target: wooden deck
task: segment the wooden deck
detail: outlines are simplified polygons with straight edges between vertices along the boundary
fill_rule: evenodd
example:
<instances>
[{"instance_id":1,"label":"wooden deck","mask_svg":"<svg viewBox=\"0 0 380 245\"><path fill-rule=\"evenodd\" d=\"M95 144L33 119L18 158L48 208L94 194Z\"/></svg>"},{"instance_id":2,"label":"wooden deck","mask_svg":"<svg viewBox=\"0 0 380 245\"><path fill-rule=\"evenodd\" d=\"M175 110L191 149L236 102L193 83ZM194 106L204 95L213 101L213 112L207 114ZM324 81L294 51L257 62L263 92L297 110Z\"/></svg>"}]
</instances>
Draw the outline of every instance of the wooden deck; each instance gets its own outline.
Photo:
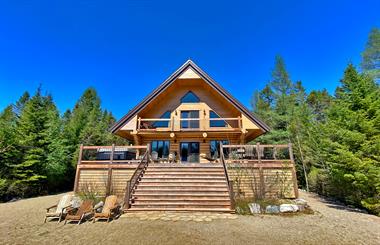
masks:
<instances>
[{"instance_id":1,"label":"wooden deck","mask_svg":"<svg viewBox=\"0 0 380 245\"><path fill-rule=\"evenodd\" d=\"M202 211L233 212L234 208L233 201L235 197L252 198L278 197L289 198L298 198L298 190L294 162L291 145L258 145L221 145L220 153L228 149L228 154L222 154L220 159L215 163L194 163L190 164L170 163L153 163L150 156L148 145L142 146L81 146L76 175L74 192L92 192L99 196L117 194L120 200L125 202L125 210L143 210ZM126 151L133 152L133 159L122 159L129 156Z\"/></svg>"}]
</instances>

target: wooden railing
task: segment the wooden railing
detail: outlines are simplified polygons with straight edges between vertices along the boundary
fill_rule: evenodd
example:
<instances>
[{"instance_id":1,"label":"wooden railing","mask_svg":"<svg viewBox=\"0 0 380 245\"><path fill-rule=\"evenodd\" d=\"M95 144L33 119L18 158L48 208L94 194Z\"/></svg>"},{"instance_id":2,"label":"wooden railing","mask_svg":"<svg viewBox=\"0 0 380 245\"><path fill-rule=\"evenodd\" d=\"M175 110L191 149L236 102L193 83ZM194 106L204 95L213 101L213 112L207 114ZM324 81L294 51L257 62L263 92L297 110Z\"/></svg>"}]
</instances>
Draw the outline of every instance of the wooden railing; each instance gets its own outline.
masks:
<instances>
[{"instance_id":1,"label":"wooden railing","mask_svg":"<svg viewBox=\"0 0 380 245\"><path fill-rule=\"evenodd\" d=\"M234 131L242 129L242 121L241 117L233 118L173 118L143 118L139 117L137 121L137 125L136 127L137 131L201 131Z\"/></svg>"},{"instance_id":2,"label":"wooden railing","mask_svg":"<svg viewBox=\"0 0 380 245\"><path fill-rule=\"evenodd\" d=\"M287 168L291 170L294 192L296 197L298 197L298 189L295 165L292 147L292 143L280 145L262 144L258 143L254 145L221 145L220 150L221 160L227 171L228 167L235 167L235 165L239 165L258 169L261 184L260 185L263 189L264 185L264 169L282 169ZM227 149L228 155L227 159L225 159L225 154L223 150Z\"/></svg>"},{"instance_id":3,"label":"wooden railing","mask_svg":"<svg viewBox=\"0 0 380 245\"><path fill-rule=\"evenodd\" d=\"M97 169L108 170L106 185L106 195L110 194L111 190L112 182L112 169L135 169L136 164L140 165L144 158L149 152L149 145L141 146L143 145L135 146L115 146L114 144L110 146L86 146L80 145L75 179L74 186L74 192L77 192L79 187L80 174L81 170L86 169ZM143 152L144 150L144 155L140 157ZM122 159L127 158L129 159Z\"/></svg>"},{"instance_id":4,"label":"wooden railing","mask_svg":"<svg viewBox=\"0 0 380 245\"><path fill-rule=\"evenodd\" d=\"M235 208L235 200L233 188L233 181L228 179L230 178L229 177L227 167L225 161L225 159L223 151L223 145L224 144L220 143L220 162L222 163L223 167L227 182L228 186L229 194L231 205L231 210L234 210Z\"/></svg>"},{"instance_id":5,"label":"wooden railing","mask_svg":"<svg viewBox=\"0 0 380 245\"><path fill-rule=\"evenodd\" d=\"M149 145L148 143L147 150L144 155L136 169L131 178L127 181L126 190L124 201L124 208L126 209L130 208L131 200L131 196L137 184L141 179L141 178L148 166L150 159L149 149Z\"/></svg>"}]
</instances>

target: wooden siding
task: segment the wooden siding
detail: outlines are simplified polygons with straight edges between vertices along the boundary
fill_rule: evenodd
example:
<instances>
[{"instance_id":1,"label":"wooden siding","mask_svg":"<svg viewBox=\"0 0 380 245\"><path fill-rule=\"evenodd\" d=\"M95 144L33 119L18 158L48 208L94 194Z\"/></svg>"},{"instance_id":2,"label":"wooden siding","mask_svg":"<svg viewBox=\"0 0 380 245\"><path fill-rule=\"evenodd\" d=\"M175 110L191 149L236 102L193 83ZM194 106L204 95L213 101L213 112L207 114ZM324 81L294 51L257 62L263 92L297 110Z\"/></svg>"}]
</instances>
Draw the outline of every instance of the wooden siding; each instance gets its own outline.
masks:
<instances>
[{"instance_id":1,"label":"wooden siding","mask_svg":"<svg viewBox=\"0 0 380 245\"><path fill-rule=\"evenodd\" d=\"M128 180L130 180L135 170L133 169L113 169L112 171L112 175L111 182L112 180L111 190L111 194L117 195L119 197L124 197L126 185Z\"/></svg>"},{"instance_id":2,"label":"wooden siding","mask_svg":"<svg viewBox=\"0 0 380 245\"><path fill-rule=\"evenodd\" d=\"M78 188L77 192L81 193L93 193L97 196L105 196L106 192L108 175L108 171L106 170L92 169L80 169L79 178Z\"/></svg>"},{"instance_id":3,"label":"wooden siding","mask_svg":"<svg viewBox=\"0 0 380 245\"><path fill-rule=\"evenodd\" d=\"M234 191L235 195L245 198L259 197L272 198L296 198L297 194L295 191L295 181L292 171L292 165L289 163L282 164L268 164L268 166L261 167L248 164L228 164L228 171L229 179L234 182Z\"/></svg>"}]
</instances>

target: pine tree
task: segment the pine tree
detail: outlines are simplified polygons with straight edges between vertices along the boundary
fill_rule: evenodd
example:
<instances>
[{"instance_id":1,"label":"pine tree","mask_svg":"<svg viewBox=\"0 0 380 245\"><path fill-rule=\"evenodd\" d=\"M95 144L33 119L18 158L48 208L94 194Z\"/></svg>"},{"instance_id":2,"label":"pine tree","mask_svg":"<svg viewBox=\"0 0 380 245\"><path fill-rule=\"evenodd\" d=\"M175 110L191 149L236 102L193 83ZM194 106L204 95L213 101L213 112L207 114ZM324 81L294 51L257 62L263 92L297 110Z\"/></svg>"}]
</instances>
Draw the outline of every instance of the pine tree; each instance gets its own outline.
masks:
<instances>
[{"instance_id":1,"label":"pine tree","mask_svg":"<svg viewBox=\"0 0 380 245\"><path fill-rule=\"evenodd\" d=\"M364 72L370 75L376 80L380 81L380 30L379 28L375 28L371 30L365 49L362 54L362 58L361 67Z\"/></svg>"},{"instance_id":2,"label":"pine tree","mask_svg":"<svg viewBox=\"0 0 380 245\"><path fill-rule=\"evenodd\" d=\"M52 100L51 96L43 96L41 93L41 88L38 88L35 95L29 100L25 104L24 108L21 113L18 126L18 133L20 136L19 143L23 150L23 158L20 163L15 164L13 173L15 180L12 190L24 196L39 194L46 188L46 177L47 179L46 165L49 143L50 145L49 133L49 124L52 122L49 114L58 112Z\"/></svg>"},{"instance_id":3,"label":"pine tree","mask_svg":"<svg viewBox=\"0 0 380 245\"><path fill-rule=\"evenodd\" d=\"M375 83L373 79L366 75L359 74L351 63L345 71L343 79L341 81L341 86L337 88L334 102L328 111L328 118L325 127L326 134L329 147L324 148L326 159L330 169L331 179L334 188L330 190L330 195L333 195L349 203L362 206L375 213L380 214L380 158L379 154L380 150L380 90L379 85Z\"/></svg>"}]
</instances>

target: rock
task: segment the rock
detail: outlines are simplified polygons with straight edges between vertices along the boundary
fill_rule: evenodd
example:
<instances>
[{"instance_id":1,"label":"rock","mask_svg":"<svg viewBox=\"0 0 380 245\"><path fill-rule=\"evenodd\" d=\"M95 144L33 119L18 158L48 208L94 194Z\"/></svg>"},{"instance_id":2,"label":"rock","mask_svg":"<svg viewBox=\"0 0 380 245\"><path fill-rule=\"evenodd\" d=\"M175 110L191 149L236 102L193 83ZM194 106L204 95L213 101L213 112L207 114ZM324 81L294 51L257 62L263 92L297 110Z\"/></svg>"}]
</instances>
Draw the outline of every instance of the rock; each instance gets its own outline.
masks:
<instances>
[{"instance_id":1,"label":"rock","mask_svg":"<svg viewBox=\"0 0 380 245\"><path fill-rule=\"evenodd\" d=\"M268 205L266 208L265 212L268 213L279 213L280 211L279 206L273 205Z\"/></svg>"},{"instance_id":2,"label":"rock","mask_svg":"<svg viewBox=\"0 0 380 245\"><path fill-rule=\"evenodd\" d=\"M304 211L306 206L304 205L296 205L298 206L298 210L302 212L303 211Z\"/></svg>"},{"instance_id":3,"label":"rock","mask_svg":"<svg viewBox=\"0 0 380 245\"><path fill-rule=\"evenodd\" d=\"M280 207L280 211L281 213L290 212L295 212L299 211L299 209L297 205L293 204L281 204Z\"/></svg>"},{"instance_id":4,"label":"rock","mask_svg":"<svg viewBox=\"0 0 380 245\"><path fill-rule=\"evenodd\" d=\"M295 199L295 204L300 205L306 206L308 204L306 200L301 198L297 198L299 199Z\"/></svg>"},{"instance_id":5,"label":"rock","mask_svg":"<svg viewBox=\"0 0 380 245\"><path fill-rule=\"evenodd\" d=\"M248 205L250 209L250 212L253 214L260 214L261 212L261 208L259 204L255 203L252 203L248 204Z\"/></svg>"}]
</instances>

